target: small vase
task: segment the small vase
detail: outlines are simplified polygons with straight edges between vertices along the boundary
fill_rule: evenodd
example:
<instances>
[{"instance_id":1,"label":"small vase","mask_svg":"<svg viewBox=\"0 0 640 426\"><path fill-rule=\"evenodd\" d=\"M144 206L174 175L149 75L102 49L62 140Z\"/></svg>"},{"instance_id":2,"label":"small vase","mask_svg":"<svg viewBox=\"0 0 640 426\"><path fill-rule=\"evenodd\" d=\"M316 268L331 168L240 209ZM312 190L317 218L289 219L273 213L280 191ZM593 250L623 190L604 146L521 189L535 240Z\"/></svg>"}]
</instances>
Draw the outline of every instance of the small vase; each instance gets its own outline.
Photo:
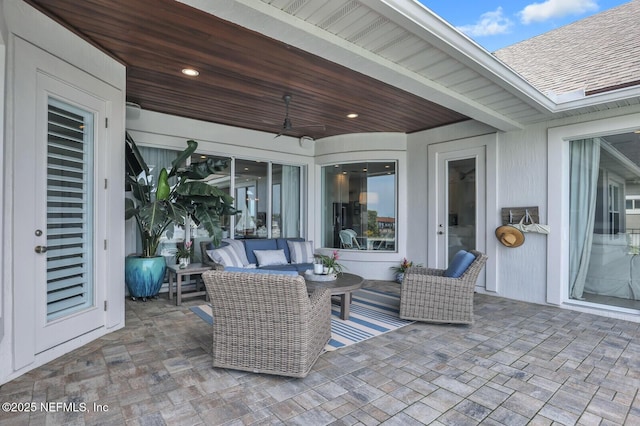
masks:
<instances>
[{"instance_id":1,"label":"small vase","mask_svg":"<svg viewBox=\"0 0 640 426\"><path fill-rule=\"evenodd\" d=\"M404 276L404 273L402 272L398 272L395 278L396 282L402 284Z\"/></svg>"},{"instance_id":2,"label":"small vase","mask_svg":"<svg viewBox=\"0 0 640 426\"><path fill-rule=\"evenodd\" d=\"M314 265L314 274L319 275L323 273L323 266L321 263L317 263L315 264Z\"/></svg>"},{"instance_id":3,"label":"small vase","mask_svg":"<svg viewBox=\"0 0 640 426\"><path fill-rule=\"evenodd\" d=\"M179 268L181 269L185 269L190 263L190 258L180 258L179 261Z\"/></svg>"}]
</instances>

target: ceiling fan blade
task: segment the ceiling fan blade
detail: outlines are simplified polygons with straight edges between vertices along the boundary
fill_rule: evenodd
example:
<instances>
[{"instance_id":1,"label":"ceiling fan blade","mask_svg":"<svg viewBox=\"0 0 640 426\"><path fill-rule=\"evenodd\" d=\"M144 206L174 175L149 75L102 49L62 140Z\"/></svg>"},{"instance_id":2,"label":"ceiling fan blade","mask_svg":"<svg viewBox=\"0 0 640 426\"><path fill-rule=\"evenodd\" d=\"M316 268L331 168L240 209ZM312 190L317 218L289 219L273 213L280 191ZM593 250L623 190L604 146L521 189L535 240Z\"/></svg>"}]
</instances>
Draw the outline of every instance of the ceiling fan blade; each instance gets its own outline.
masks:
<instances>
[{"instance_id":1,"label":"ceiling fan blade","mask_svg":"<svg viewBox=\"0 0 640 426\"><path fill-rule=\"evenodd\" d=\"M299 131L310 128L321 128L323 132L326 131L326 126L323 124L314 124L302 126L293 126L291 119L289 117L289 111L290 103L293 96L289 94L285 94L282 98L285 103L285 115L283 123L281 127L280 131L274 138L284 135L288 132L293 131Z\"/></svg>"},{"instance_id":2,"label":"ceiling fan blade","mask_svg":"<svg viewBox=\"0 0 640 426\"><path fill-rule=\"evenodd\" d=\"M312 128L320 128L324 131L326 131L326 126L323 124L309 124L311 125L297 126L292 128L292 130L298 130Z\"/></svg>"}]
</instances>

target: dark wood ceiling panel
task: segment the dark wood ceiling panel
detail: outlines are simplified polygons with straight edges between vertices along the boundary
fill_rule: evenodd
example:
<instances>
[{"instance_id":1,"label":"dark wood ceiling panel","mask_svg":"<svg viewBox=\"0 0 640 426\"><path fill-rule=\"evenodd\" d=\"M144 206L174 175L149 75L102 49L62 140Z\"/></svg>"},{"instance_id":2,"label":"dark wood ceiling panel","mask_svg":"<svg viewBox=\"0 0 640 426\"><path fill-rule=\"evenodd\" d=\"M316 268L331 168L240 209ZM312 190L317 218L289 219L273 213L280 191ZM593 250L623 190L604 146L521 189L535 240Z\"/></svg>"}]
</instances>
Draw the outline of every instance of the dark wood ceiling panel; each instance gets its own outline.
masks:
<instances>
[{"instance_id":1,"label":"dark wood ceiling panel","mask_svg":"<svg viewBox=\"0 0 640 426\"><path fill-rule=\"evenodd\" d=\"M285 134L298 137L305 135L316 138L349 133L374 132L414 132L466 120L465 116L344 67L172 0L26 0L31 4L123 63L127 66L127 99L148 110L278 134L282 129L285 113L284 94L291 94L290 118L295 128ZM195 78L184 77L180 70L186 67L198 68L200 75ZM358 119L345 118L349 112L359 113Z\"/></svg>"}]
</instances>

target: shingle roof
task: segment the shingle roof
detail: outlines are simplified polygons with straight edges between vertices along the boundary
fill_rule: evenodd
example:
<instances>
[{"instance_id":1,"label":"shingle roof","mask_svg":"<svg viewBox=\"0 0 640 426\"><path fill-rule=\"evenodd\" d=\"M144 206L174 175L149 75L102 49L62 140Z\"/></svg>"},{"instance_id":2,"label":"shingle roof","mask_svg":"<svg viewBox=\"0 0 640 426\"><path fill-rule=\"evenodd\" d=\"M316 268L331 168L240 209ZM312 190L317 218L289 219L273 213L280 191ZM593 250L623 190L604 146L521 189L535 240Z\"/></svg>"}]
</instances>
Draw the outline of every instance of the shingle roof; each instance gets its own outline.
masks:
<instances>
[{"instance_id":1,"label":"shingle roof","mask_svg":"<svg viewBox=\"0 0 640 426\"><path fill-rule=\"evenodd\" d=\"M634 0L630 2L494 52L495 56L516 71L542 92L559 94L583 90L588 95L640 84L640 0Z\"/></svg>"}]
</instances>

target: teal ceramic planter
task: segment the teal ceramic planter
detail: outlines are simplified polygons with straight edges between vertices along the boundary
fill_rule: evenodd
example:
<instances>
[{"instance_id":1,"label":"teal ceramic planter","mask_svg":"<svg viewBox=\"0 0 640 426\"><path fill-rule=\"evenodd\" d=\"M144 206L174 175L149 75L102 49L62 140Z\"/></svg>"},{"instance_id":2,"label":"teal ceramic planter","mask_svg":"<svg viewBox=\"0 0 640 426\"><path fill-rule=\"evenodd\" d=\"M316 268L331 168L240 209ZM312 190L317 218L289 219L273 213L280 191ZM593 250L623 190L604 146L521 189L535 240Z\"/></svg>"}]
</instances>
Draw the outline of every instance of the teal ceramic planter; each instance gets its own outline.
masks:
<instances>
[{"instance_id":1,"label":"teal ceramic planter","mask_svg":"<svg viewBox=\"0 0 640 426\"><path fill-rule=\"evenodd\" d=\"M130 295L133 299L140 298L144 300L149 297L153 297L157 296L163 283L166 270L166 265L165 258L161 256L150 258L145 258L137 256L128 256L125 260L125 281Z\"/></svg>"}]
</instances>

